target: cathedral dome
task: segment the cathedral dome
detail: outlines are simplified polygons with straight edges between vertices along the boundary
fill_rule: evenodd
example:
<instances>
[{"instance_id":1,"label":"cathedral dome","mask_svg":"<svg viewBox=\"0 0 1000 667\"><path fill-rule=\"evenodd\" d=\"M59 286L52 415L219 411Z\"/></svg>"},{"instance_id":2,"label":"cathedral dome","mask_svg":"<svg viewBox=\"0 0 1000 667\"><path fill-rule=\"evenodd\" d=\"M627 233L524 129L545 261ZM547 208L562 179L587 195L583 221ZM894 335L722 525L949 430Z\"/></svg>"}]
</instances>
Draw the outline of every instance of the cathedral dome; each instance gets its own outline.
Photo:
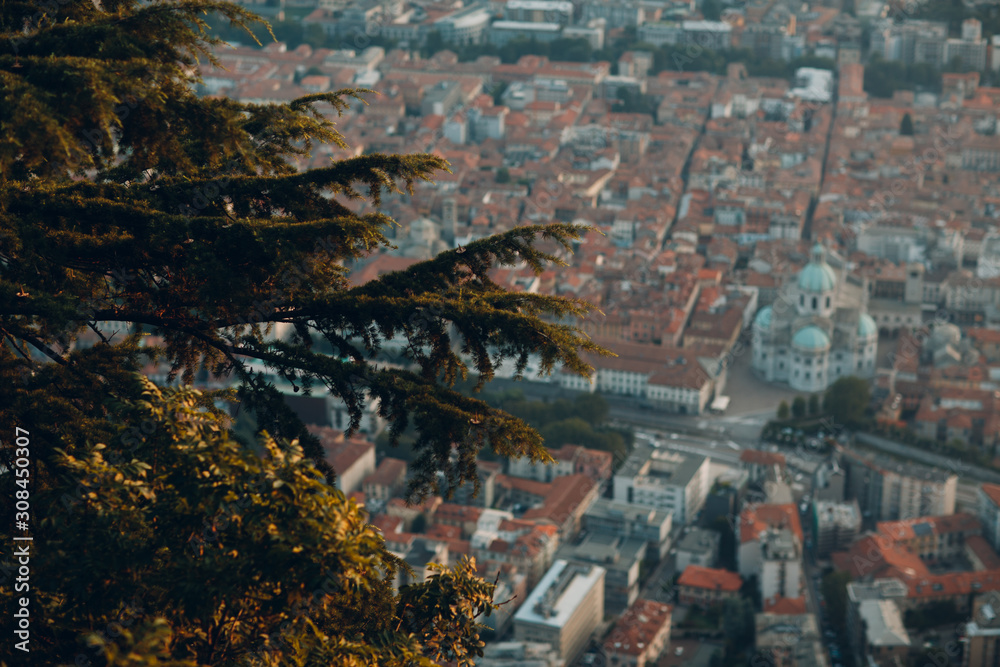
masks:
<instances>
[{"instance_id":1,"label":"cathedral dome","mask_svg":"<svg viewBox=\"0 0 1000 667\"><path fill-rule=\"evenodd\" d=\"M770 330L772 322L772 306L766 306L757 313L754 322L754 328L764 331Z\"/></svg>"},{"instance_id":2,"label":"cathedral dome","mask_svg":"<svg viewBox=\"0 0 1000 667\"><path fill-rule=\"evenodd\" d=\"M835 271L825 261L825 251L822 245L816 244L811 251L812 259L801 271L798 277L798 287L802 290L809 292L826 292L831 291L835 288L837 280Z\"/></svg>"},{"instance_id":3,"label":"cathedral dome","mask_svg":"<svg viewBox=\"0 0 1000 667\"><path fill-rule=\"evenodd\" d=\"M824 331L815 325L809 325L798 331L792 339L792 343L795 348L808 351L821 351L829 349L831 345L830 339Z\"/></svg>"},{"instance_id":4,"label":"cathedral dome","mask_svg":"<svg viewBox=\"0 0 1000 667\"><path fill-rule=\"evenodd\" d=\"M866 338L877 335L877 327L876 323L872 317L866 313L862 313L859 318L858 331L858 336L861 338Z\"/></svg>"}]
</instances>

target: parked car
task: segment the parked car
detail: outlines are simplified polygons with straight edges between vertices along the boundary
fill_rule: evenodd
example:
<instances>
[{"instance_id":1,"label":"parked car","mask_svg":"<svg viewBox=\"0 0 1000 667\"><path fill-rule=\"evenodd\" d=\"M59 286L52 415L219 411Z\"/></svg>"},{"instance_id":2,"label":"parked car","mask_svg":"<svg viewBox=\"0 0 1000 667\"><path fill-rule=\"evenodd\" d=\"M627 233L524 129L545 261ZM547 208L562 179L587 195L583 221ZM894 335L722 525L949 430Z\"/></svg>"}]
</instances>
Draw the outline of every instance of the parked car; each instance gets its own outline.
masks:
<instances>
[{"instance_id":1,"label":"parked car","mask_svg":"<svg viewBox=\"0 0 1000 667\"><path fill-rule=\"evenodd\" d=\"M684 647L682 646L677 646L675 650L675 656L680 656L682 655L684 651Z\"/></svg>"}]
</instances>

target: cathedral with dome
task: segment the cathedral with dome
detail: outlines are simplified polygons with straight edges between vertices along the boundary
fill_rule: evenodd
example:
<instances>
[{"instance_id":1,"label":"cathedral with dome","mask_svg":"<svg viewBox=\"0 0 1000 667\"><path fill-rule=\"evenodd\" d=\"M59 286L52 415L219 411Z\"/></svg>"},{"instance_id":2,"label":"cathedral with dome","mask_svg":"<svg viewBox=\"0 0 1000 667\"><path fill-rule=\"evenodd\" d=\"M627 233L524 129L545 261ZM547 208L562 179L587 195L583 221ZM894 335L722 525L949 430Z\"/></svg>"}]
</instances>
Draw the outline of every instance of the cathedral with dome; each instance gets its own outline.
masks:
<instances>
[{"instance_id":1,"label":"cathedral with dome","mask_svg":"<svg viewBox=\"0 0 1000 667\"><path fill-rule=\"evenodd\" d=\"M836 270L827 262L825 248L818 244L812 248L810 261L799 273L797 278L784 286L774 303L761 309L754 320L752 345L753 369L760 378L770 382L784 382L796 390L807 392L823 391L839 378L853 375L870 379L875 373L878 332L874 319L866 313L867 289L863 281Z\"/></svg>"}]
</instances>

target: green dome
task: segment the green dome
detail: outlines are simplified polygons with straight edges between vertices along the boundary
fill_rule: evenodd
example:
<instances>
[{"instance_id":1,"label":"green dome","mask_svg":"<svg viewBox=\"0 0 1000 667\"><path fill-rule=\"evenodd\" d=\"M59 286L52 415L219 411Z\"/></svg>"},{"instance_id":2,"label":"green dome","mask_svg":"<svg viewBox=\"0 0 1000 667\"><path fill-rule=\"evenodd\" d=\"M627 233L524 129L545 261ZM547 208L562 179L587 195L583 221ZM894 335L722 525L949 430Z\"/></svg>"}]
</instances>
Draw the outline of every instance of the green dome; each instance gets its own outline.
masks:
<instances>
[{"instance_id":1,"label":"green dome","mask_svg":"<svg viewBox=\"0 0 1000 667\"><path fill-rule=\"evenodd\" d=\"M812 262L805 266L799 274L798 279L798 287L802 290L809 292L825 292L832 291L836 285L836 275L834 270L822 260L820 263Z\"/></svg>"},{"instance_id":2,"label":"green dome","mask_svg":"<svg viewBox=\"0 0 1000 667\"><path fill-rule=\"evenodd\" d=\"M768 330L771 328L772 320L772 306L766 306L757 313L754 322L754 327L759 330Z\"/></svg>"},{"instance_id":3,"label":"green dome","mask_svg":"<svg viewBox=\"0 0 1000 667\"><path fill-rule=\"evenodd\" d=\"M869 314L862 313L859 319L858 330L858 336L862 338L867 338L874 335L877 335L877 325L873 318Z\"/></svg>"},{"instance_id":4,"label":"green dome","mask_svg":"<svg viewBox=\"0 0 1000 667\"><path fill-rule=\"evenodd\" d=\"M815 325L809 325L798 331L794 336L792 342L793 346L800 349L814 351L826 350L831 346L830 339L824 331Z\"/></svg>"}]
</instances>

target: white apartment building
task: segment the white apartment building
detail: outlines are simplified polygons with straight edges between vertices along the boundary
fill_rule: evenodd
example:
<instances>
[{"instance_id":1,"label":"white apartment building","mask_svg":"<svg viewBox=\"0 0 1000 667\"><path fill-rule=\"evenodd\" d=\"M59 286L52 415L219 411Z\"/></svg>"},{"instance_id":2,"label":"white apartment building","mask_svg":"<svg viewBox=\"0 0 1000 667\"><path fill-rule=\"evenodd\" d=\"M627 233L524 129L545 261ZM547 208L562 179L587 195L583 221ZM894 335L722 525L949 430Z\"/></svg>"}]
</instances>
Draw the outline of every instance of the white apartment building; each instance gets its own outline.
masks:
<instances>
[{"instance_id":1,"label":"white apartment building","mask_svg":"<svg viewBox=\"0 0 1000 667\"><path fill-rule=\"evenodd\" d=\"M671 512L675 523L685 524L691 521L703 506L711 484L709 458L661 450L648 445L637 445L632 454L614 476L614 501L651 507Z\"/></svg>"},{"instance_id":2,"label":"white apartment building","mask_svg":"<svg viewBox=\"0 0 1000 667\"><path fill-rule=\"evenodd\" d=\"M567 664L573 664L587 646L592 634L604 618L604 595L605 569L595 565L572 564L565 560L557 560L529 595L514 617L515 640L523 642L535 642L549 644Z\"/></svg>"}]
</instances>

